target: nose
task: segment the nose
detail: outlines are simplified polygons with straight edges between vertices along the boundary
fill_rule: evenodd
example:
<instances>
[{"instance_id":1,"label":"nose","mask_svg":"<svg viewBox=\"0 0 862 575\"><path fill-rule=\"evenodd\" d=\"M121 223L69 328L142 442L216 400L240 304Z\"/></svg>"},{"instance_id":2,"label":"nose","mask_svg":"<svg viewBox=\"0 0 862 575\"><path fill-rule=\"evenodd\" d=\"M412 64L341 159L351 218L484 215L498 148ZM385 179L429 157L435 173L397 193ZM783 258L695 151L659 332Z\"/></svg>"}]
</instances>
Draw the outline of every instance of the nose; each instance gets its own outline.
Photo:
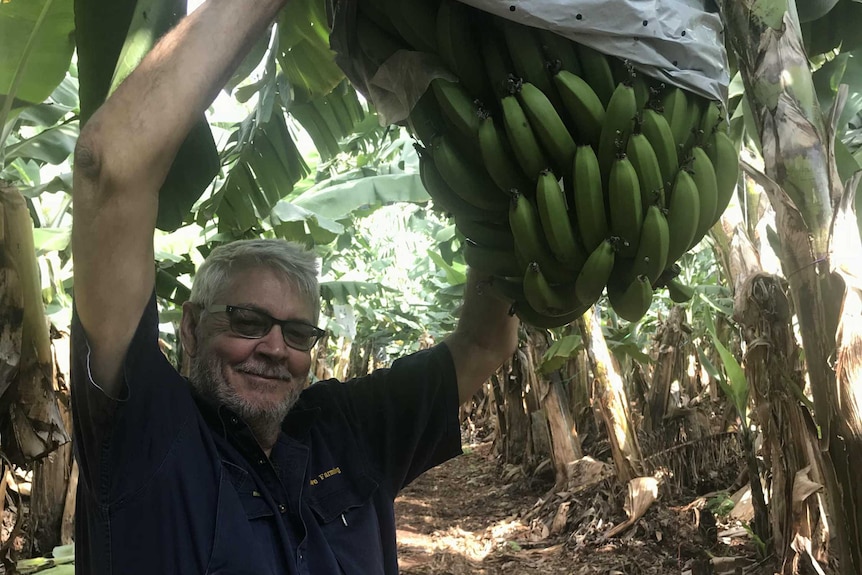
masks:
<instances>
[{"instance_id":1,"label":"nose","mask_svg":"<svg viewBox=\"0 0 862 575\"><path fill-rule=\"evenodd\" d=\"M260 338L255 349L257 353L264 355L273 359L282 359L288 356L290 348L286 345L280 325L273 325L267 334Z\"/></svg>"}]
</instances>

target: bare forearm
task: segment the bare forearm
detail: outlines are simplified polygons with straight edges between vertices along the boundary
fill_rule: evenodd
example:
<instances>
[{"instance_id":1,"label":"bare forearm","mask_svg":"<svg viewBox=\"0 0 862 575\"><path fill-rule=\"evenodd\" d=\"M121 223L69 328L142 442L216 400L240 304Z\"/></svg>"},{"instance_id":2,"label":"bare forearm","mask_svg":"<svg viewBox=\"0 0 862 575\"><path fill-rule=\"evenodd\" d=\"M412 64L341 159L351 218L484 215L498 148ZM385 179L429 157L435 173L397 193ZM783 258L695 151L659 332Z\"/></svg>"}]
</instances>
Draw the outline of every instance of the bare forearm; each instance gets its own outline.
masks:
<instances>
[{"instance_id":1,"label":"bare forearm","mask_svg":"<svg viewBox=\"0 0 862 575\"><path fill-rule=\"evenodd\" d=\"M464 301L456 330L444 340L452 354L458 378L459 399L462 403L470 398L495 370L513 354L517 344L518 319L509 315L511 303L497 296L486 284L487 279L470 269L465 290Z\"/></svg>"}]
</instances>

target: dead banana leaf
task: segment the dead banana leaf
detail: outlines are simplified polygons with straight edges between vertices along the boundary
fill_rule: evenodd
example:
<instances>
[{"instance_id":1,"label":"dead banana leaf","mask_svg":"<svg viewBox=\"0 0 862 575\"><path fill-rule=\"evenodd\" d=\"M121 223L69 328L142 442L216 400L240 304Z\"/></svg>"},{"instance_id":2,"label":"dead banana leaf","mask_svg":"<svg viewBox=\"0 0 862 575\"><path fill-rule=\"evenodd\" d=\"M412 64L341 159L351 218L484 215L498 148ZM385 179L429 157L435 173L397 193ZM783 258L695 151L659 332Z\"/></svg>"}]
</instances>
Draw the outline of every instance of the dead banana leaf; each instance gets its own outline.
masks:
<instances>
[{"instance_id":1,"label":"dead banana leaf","mask_svg":"<svg viewBox=\"0 0 862 575\"><path fill-rule=\"evenodd\" d=\"M659 481L655 477L649 476L644 477L638 477L629 481L626 501L624 505L624 510L629 518L626 521L612 528L605 534L604 538L608 538L613 537L629 528L641 517L645 514L648 509L658 496L658 489Z\"/></svg>"},{"instance_id":2,"label":"dead banana leaf","mask_svg":"<svg viewBox=\"0 0 862 575\"><path fill-rule=\"evenodd\" d=\"M5 186L0 182L0 268L3 273L0 287L6 287L0 294L0 319L11 318L11 327L0 327L0 346L19 337L17 363L12 370L0 363L0 374L7 371L6 378L0 380L0 385L8 383L8 391L0 397L0 437L2 441L2 450L13 463L23 465L45 456L70 439L58 410L55 392L55 369L47 319L45 318L38 264L33 241L33 224L25 199L13 186ZM4 336L7 331L12 335Z\"/></svg>"}]
</instances>

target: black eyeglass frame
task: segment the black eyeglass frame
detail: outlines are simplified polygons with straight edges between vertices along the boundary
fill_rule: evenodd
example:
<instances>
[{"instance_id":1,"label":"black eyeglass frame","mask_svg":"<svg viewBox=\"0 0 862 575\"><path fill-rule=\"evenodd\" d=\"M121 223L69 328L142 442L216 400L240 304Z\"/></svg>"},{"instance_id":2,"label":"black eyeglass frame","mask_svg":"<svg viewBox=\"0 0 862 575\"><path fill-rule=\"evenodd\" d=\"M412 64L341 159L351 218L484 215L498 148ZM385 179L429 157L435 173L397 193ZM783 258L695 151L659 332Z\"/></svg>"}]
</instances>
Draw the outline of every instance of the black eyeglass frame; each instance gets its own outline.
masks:
<instances>
[{"instance_id":1,"label":"black eyeglass frame","mask_svg":"<svg viewBox=\"0 0 862 575\"><path fill-rule=\"evenodd\" d=\"M285 344L294 349L301 351L309 351L329 332L312 324L298 320L280 320L258 309L224 304L216 304L203 308L208 313L214 313L225 312L228 316L231 332L240 337L246 339L260 339L266 336L271 330L274 324L280 326ZM233 311L242 311L251 312L267 319L270 323L267 329L260 336L254 336L241 333L234 328ZM298 325L312 329L311 343L306 347L299 346L294 342L288 340L287 335L289 332L288 328L293 325L294 326Z\"/></svg>"}]
</instances>

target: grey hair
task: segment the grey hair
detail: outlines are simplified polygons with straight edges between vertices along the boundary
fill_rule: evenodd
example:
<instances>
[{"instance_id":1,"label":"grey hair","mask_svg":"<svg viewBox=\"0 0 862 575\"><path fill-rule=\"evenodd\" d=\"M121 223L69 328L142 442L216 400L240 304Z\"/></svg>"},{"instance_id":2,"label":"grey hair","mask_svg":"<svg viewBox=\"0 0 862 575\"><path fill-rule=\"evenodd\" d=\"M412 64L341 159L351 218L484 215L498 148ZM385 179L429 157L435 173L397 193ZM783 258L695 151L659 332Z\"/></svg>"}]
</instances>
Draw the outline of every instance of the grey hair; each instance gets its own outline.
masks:
<instances>
[{"instance_id":1,"label":"grey hair","mask_svg":"<svg viewBox=\"0 0 862 575\"><path fill-rule=\"evenodd\" d=\"M205 260L196 274L190 296L190 301L204 307L214 304L220 290L224 288L234 276L249 268L264 267L280 273L292 284L302 298L305 299L313 315L313 321L316 325L319 319L320 301L316 255L300 244L278 239L237 240L215 248Z\"/></svg>"}]
</instances>

